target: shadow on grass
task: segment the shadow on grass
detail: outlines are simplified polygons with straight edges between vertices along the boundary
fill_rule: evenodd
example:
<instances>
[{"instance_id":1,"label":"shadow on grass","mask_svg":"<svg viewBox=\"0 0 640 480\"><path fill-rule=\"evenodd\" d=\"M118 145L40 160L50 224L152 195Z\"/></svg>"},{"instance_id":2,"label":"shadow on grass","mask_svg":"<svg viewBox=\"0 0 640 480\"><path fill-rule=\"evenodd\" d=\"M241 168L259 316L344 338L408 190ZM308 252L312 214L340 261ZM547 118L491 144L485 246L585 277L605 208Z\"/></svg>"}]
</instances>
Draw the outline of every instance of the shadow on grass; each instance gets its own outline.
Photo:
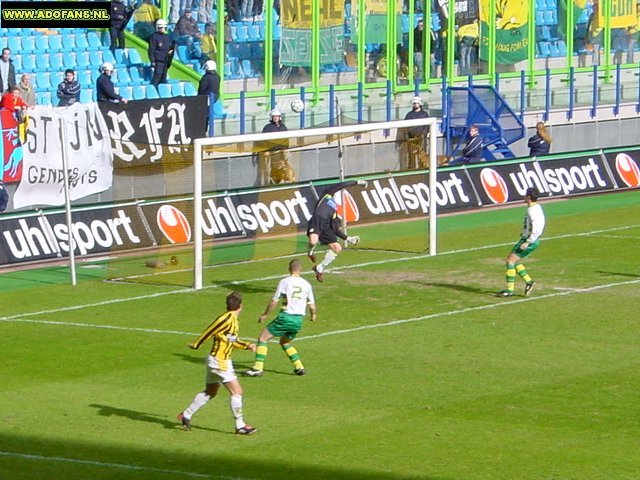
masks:
<instances>
[{"instance_id":1,"label":"shadow on grass","mask_svg":"<svg viewBox=\"0 0 640 480\"><path fill-rule=\"evenodd\" d=\"M211 281L211 285L215 285L221 288L227 289L231 291L236 291L240 293L267 293L272 294L275 289L276 284L272 287L260 287L253 285L249 283L236 283L225 281Z\"/></svg>"},{"instance_id":2,"label":"shadow on grass","mask_svg":"<svg viewBox=\"0 0 640 480\"><path fill-rule=\"evenodd\" d=\"M14 480L49 479L136 480L173 480L191 478L213 479L264 480L287 478L301 478L307 480L449 480L443 477L435 477L423 472L408 476L393 473L367 471L366 462L356 458L347 468L335 467L328 458L325 465L305 463L305 455L294 455L285 463L260 456L259 449L250 455L233 455L227 449L215 444L220 437L210 437L201 441L212 442L210 452L206 454L184 451L177 452L150 439L147 445L133 446L124 439L122 447L113 444L113 437L104 442L84 442L2 434L0 438L0 478ZM269 438L268 432L259 432L249 438L241 438L235 435L223 441L233 443L246 442L255 446L259 436Z\"/></svg>"},{"instance_id":3,"label":"shadow on grass","mask_svg":"<svg viewBox=\"0 0 640 480\"><path fill-rule=\"evenodd\" d=\"M157 424L166 429L174 429L181 428L177 420L170 419L165 415L161 415L133 410L98 404L89 404L90 407L98 409L98 415L106 417L115 416L141 422ZM198 430L196 429L214 432L229 433L228 431L199 427L195 424L191 429Z\"/></svg>"},{"instance_id":4,"label":"shadow on grass","mask_svg":"<svg viewBox=\"0 0 640 480\"><path fill-rule=\"evenodd\" d=\"M601 274L619 276L633 278L640 278L640 274L629 273L621 272L617 272L603 271L599 270L595 272Z\"/></svg>"},{"instance_id":5,"label":"shadow on grass","mask_svg":"<svg viewBox=\"0 0 640 480\"><path fill-rule=\"evenodd\" d=\"M461 284L453 284L441 282L429 282L407 281L407 283L411 283L430 287L445 288L456 291L464 293L469 293L481 295L485 296L488 294L495 294L496 291L483 288L472 287L472 286Z\"/></svg>"},{"instance_id":6,"label":"shadow on grass","mask_svg":"<svg viewBox=\"0 0 640 480\"><path fill-rule=\"evenodd\" d=\"M186 362L200 365L204 365L204 360L202 356L194 356L185 354L177 353L172 354ZM243 375L242 372L251 368L254 364L246 362L239 362L233 361L234 368L237 375L240 379L249 377ZM266 373L270 373L280 375L295 376L293 373L293 365L290 371L281 371L269 369L264 370Z\"/></svg>"}]
</instances>

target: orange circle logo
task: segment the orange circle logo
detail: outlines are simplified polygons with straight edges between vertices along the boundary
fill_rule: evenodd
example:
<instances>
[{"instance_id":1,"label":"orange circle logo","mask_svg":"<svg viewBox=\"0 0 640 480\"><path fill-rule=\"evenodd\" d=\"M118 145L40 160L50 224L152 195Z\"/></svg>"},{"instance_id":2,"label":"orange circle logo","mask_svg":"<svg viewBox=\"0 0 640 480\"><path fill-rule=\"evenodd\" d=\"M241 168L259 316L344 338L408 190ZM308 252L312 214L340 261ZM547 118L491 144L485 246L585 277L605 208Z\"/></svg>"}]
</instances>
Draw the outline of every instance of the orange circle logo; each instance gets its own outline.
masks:
<instances>
[{"instance_id":1,"label":"orange circle logo","mask_svg":"<svg viewBox=\"0 0 640 480\"><path fill-rule=\"evenodd\" d=\"M621 178L626 185L633 188L640 186L640 170L636 162L628 155L624 153L619 153L616 157L615 167L618 173Z\"/></svg>"},{"instance_id":2,"label":"orange circle logo","mask_svg":"<svg viewBox=\"0 0 640 480\"><path fill-rule=\"evenodd\" d=\"M162 205L157 212L157 222L158 226L164 235L172 244L179 243L185 243L189 241L191 236L191 229L187 219L183 213L172 205Z\"/></svg>"},{"instance_id":3,"label":"orange circle logo","mask_svg":"<svg viewBox=\"0 0 640 480\"><path fill-rule=\"evenodd\" d=\"M480 175L482 185L487 195L494 204L505 203L508 199L508 190L507 185L503 178L494 170L489 168L483 168Z\"/></svg>"},{"instance_id":4,"label":"orange circle logo","mask_svg":"<svg viewBox=\"0 0 640 480\"><path fill-rule=\"evenodd\" d=\"M359 210L354 198L347 190L340 190L333 196L337 204L337 214L344 218L347 223L352 223L357 222L360 218Z\"/></svg>"}]
</instances>

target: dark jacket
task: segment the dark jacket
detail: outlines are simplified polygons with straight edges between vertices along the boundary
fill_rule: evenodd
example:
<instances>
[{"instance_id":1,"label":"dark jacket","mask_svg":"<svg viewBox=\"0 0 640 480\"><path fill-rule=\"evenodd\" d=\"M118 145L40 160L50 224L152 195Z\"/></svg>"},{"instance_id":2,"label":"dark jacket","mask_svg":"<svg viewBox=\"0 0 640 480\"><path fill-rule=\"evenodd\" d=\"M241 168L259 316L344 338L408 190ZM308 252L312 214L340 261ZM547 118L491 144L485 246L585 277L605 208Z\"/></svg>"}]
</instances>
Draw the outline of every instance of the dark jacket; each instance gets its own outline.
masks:
<instances>
[{"instance_id":1,"label":"dark jacket","mask_svg":"<svg viewBox=\"0 0 640 480\"><path fill-rule=\"evenodd\" d=\"M277 124L272 121L271 121L263 128L262 133L267 133L284 131L288 131L288 130L285 124L281 121Z\"/></svg>"},{"instance_id":2,"label":"dark jacket","mask_svg":"<svg viewBox=\"0 0 640 480\"><path fill-rule=\"evenodd\" d=\"M151 62L168 62L169 52L171 49L172 42L170 36L164 33L154 32L151 36L149 40L148 54Z\"/></svg>"},{"instance_id":3,"label":"dark jacket","mask_svg":"<svg viewBox=\"0 0 640 480\"><path fill-rule=\"evenodd\" d=\"M414 138L422 135L426 136L429 132L429 129L427 125L419 127L414 127L407 129L407 136L410 138ZM429 117L429 112L420 107L420 110L412 110L407 113L404 120L409 120Z\"/></svg>"},{"instance_id":4,"label":"dark jacket","mask_svg":"<svg viewBox=\"0 0 640 480\"><path fill-rule=\"evenodd\" d=\"M483 137L479 134L470 139L464 148L462 152L466 163L473 163L482 161L484 142Z\"/></svg>"},{"instance_id":5,"label":"dark jacket","mask_svg":"<svg viewBox=\"0 0 640 480\"><path fill-rule=\"evenodd\" d=\"M183 15L178 21L175 26L174 33L180 36L195 36L199 33L199 29L198 25L196 21L193 17L189 18Z\"/></svg>"},{"instance_id":6,"label":"dark jacket","mask_svg":"<svg viewBox=\"0 0 640 480\"><path fill-rule=\"evenodd\" d=\"M13 88L16 84L15 67L12 60L9 58L8 81L8 85L4 85L3 79L0 76L0 93L5 92L9 89Z\"/></svg>"},{"instance_id":7,"label":"dark jacket","mask_svg":"<svg viewBox=\"0 0 640 480\"><path fill-rule=\"evenodd\" d=\"M2 182L0 182L0 213L4 212L4 210L6 210L8 203L9 199L9 195L7 190Z\"/></svg>"},{"instance_id":8,"label":"dark jacket","mask_svg":"<svg viewBox=\"0 0 640 480\"><path fill-rule=\"evenodd\" d=\"M221 79L219 74L214 71L207 71L201 78L199 84L198 91L198 95L206 95L213 94L216 101L218 99L220 91L220 83Z\"/></svg>"},{"instance_id":9,"label":"dark jacket","mask_svg":"<svg viewBox=\"0 0 640 480\"><path fill-rule=\"evenodd\" d=\"M550 144L544 140L537 134L533 135L528 141L528 147L530 148L530 152L529 156L531 157L545 155L549 153L550 149Z\"/></svg>"},{"instance_id":10,"label":"dark jacket","mask_svg":"<svg viewBox=\"0 0 640 480\"><path fill-rule=\"evenodd\" d=\"M111 11L110 15L111 19L111 27L117 30L123 29L125 20L127 17L127 10L123 2L119 0L113 0L111 3Z\"/></svg>"},{"instance_id":11,"label":"dark jacket","mask_svg":"<svg viewBox=\"0 0 640 480\"><path fill-rule=\"evenodd\" d=\"M59 100L58 106L60 107L69 106L79 101L80 97L81 86L78 81L74 80L70 82L68 82L65 80L58 85L57 92L57 96Z\"/></svg>"},{"instance_id":12,"label":"dark jacket","mask_svg":"<svg viewBox=\"0 0 640 480\"><path fill-rule=\"evenodd\" d=\"M99 102L119 100L122 100L123 97L117 94L115 91L113 83L110 77L103 73L97 78L96 85L97 101Z\"/></svg>"}]
</instances>

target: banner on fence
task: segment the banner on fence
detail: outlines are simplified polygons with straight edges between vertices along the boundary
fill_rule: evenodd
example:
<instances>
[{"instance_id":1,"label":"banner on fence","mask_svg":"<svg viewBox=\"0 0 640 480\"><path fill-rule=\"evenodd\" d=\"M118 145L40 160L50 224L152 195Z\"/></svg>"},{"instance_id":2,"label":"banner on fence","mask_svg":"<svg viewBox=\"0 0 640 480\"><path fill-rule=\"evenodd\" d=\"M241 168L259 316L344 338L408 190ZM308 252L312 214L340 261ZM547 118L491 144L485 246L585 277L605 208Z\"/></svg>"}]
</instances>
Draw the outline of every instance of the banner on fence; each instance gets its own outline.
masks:
<instances>
[{"instance_id":1,"label":"banner on fence","mask_svg":"<svg viewBox=\"0 0 640 480\"><path fill-rule=\"evenodd\" d=\"M489 27L491 2L487 0L480 0L480 49L479 56L481 60L489 61L490 49L495 49L496 64L513 64L527 59L528 41L529 2L534 0L505 0L496 4L496 17L495 42L489 43Z\"/></svg>"},{"instance_id":2,"label":"banner on fence","mask_svg":"<svg viewBox=\"0 0 640 480\"><path fill-rule=\"evenodd\" d=\"M113 151L115 168L163 163L166 167L173 163L191 163L192 159L191 143L196 138L202 138L206 136L208 109L208 100L206 96L196 96L192 97L177 97L169 99L141 100L124 104L104 102L98 103L105 120Z\"/></svg>"},{"instance_id":3,"label":"banner on fence","mask_svg":"<svg viewBox=\"0 0 640 480\"><path fill-rule=\"evenodd\" d=\"M113 162L106 124L96 104L76 104L66 108L56 108L49 106L36 106L31 110L26 144L23 148L23 166L21 178L13 198L13 207L17 209L26 207L42 205L57 206L65 203L64 186L63 154L66 156L69 182L70 199L75 200L107 190L112 186ZM66 144L63 150L62 135L62 124L66 131Z\"/></svg>"}]
</instances>

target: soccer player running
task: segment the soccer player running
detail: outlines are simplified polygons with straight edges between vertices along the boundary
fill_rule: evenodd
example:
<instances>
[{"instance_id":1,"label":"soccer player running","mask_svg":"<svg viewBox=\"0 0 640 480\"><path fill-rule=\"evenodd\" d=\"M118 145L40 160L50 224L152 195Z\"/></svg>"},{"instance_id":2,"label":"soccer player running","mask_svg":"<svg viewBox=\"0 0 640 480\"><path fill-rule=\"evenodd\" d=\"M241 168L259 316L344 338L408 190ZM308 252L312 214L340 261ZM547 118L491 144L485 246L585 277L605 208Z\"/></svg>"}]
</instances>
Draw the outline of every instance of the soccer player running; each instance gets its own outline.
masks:
<instances>
[{"instance_id":1,"label":"soccer player running","mask_svg":"<svg viewBox=\"0 0 640 480\"><path fill-rule=\"evenodd\" d=\"M516 244L506 259L506 276L507 288L499 292L498 296L505 297L509 297L514 295L516 272L525 282L524 296L528 296L531 292L535 284L521 261L538 248L540 241L539 239L543 232L545 225L545 217L542 208L537 202L538 198L540 194L536 187L528 188L525 195L525 201L528 207L524 221L524 225L520 240Z\"/></svg>"},{"instance_id":2,"label":"soccer player running","mask_svg":"<svg viewBox=\"0 0 640 480\"><path fill-rule=\"evenodd\" d=\"M193 343L189 344L190 349L198 349L206 340L213 339L213 343L210 353L206 359L207 369L205 390L198 393L188 407L176 416L186 430L191 430L191 417L210 400L215 397L222 385L229 391L231 411L235 421L235 433L244 435L253 434L257 429L245 423L243 417L243 391L235 373L231 358L231 354L234 348L240 348L250 350L255 352L256 348L255 344L238 340L239 327L238 316L242 308L242 302L241 295L237 292L232 292L226 298L227 311L217 317Z\"/></svg>"},{"instance_id":3,"label":"soccer player running","mask_svg":"<svg viewBox=\"0 0 640 480\"><path fill-rule=\"evenodd\" d=\"M317 280L322 283L324 279L323 272L328 265L335 260L342 251L342 247L338 241L338 237L353 245L357 245L361 238L357 236L347 236L342 228L341 219L337 213L338 205L334 197L338 191L356 185L367 186L367 180L359 180L336 183L325 189L316 204L307 228L308 244L308 256L312 262L316 263L315 249L319 241L323 245L328 245L330 249L327 252L322 262L313 267Z\"/></svg>"},{"instance_id":4,"label":"soccer player running","mask_svg":"<svg viewBox=\"0 0 640 480\"><path fill-rule=\"evenodd\" d=\"M290 275L280 280L274 295L268 304L263 314L259 316L259 323L263 323L268 315L278 304L281 298L283 300L281 312L262 331L258 340L254 364L252 368L243 374L253 377L259 377L263 375L265 359L268 353L267 342L274 337L280 337L280 345L294 366L294 374L300 376L305 375L306 371L296 349L291 344L297 334L301 330L308 305L311 321L316 321L316 309L313 291L310 283L300 276L301 264L299 260L292 260L289 264L289 271Z\"/></svg>"}]
</instances>

